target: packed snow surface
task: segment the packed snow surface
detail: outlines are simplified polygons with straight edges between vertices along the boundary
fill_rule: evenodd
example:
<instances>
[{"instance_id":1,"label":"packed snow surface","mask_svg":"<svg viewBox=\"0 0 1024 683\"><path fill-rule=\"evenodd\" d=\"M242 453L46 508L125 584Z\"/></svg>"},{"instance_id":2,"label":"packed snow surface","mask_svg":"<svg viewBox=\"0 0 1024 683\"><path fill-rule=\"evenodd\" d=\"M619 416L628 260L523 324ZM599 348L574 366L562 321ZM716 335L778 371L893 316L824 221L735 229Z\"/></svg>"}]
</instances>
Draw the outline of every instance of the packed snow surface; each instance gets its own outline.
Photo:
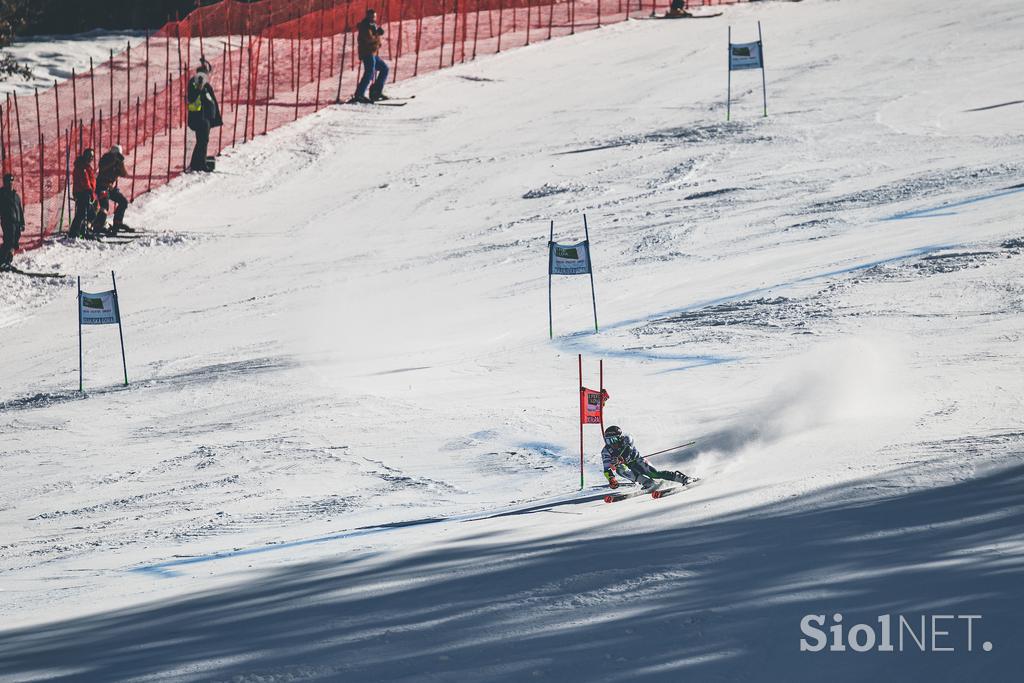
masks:
<instances>
[{"instance_id":1,"label":"packed snow surface","mask_svg":"<svg viewBox=\"0 0 1024 683\"><path fill-rule=\"evenodd\" d=\"M405 107L333 107L224 155L214 175L183 177L136 202L126 220L154 232L127 246L54 244L18 257L22 269L67 273L58 281L0 275L0 680L336 681L1014 680L1024 604L1024 375L1019 362L1024 329L1024 69L1024 21L1017 0L959 3L810 0L737 6L703 21L635 21L517 50L400 84L389 92L417 97ZM584 354L584 383L595 388L603 357L608 422L621 425L647 453L696 439L696 445L651 459L654 465L703 477L701 485L658 501L602 502L598 430L586 430L586 491L578 493L577 354ZM926 653L893 625L902 652L800 652L803 617L849 626L904 616L915 628L935 615L979 615L928 623ZM600 333L593 332L589 279L560 277L553 282L555 339L548 340L546 253L550 220L560 242L582 240L584 213L591 232ZM84 393L79 393L75 275L86 292L109 290L113 269L120 294L129 386L124 388L117 328L84 329ZM763 118L759 73L733 73L733 121L725 122L725 39L755 40L758 20L764 28L769 116Z\"/></svg>"}]
</instances>

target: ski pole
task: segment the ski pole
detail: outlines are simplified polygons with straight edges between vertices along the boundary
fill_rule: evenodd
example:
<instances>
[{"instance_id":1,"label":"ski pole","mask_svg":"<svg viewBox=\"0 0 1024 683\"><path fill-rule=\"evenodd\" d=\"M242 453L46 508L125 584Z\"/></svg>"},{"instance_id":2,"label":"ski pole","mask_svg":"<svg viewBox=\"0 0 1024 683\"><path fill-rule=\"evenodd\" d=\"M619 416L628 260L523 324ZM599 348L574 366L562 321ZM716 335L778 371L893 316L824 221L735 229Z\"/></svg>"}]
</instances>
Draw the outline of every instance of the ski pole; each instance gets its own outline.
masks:
<instances>
[{"instance_id":1,"label":"ski pole","mask_svg":"<svg viewBox=\"0 0 1024 683\"><path fill-rule=\"evenodd\" d=\"M683 444L670 448L659 451L654 453L648 454L643 457L651 457L669 452L678 450L695 444L697 440L693 440Z\"/></svg>"}]
</instances>

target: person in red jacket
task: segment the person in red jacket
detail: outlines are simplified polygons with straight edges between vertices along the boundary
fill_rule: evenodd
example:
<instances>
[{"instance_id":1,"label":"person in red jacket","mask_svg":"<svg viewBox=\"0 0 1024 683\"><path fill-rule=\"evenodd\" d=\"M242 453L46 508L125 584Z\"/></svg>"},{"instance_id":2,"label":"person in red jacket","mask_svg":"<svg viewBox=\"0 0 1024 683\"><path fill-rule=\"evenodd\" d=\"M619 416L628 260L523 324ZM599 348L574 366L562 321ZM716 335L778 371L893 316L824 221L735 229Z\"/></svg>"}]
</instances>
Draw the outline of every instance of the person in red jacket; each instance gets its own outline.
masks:
<instances>
[{"instance_id":1,"label":"person in red jacket","mask_svg":"<svg viewBox=\"0 0 1024 683\"><path fill-rule=\"evenodd\" d=\"M75 159L73 177L73 195L75 203L75 213L69 233L72 238L78 238L85 237L86 226L94 217L94 209L96 198L96 184L95 171L93 165L94 151L90 148L85 150Z\"/></svg>"},{"instance_id":2,"label":"person in red jacket","mask_svg":"<svg viewBox=\"0 0 1024 683\"><path fill-rule=\"evenodd\" d=\"M113 219L113 224L109 232L116 235L120 230L134 231L123 223L124 214L129 204L128 200L119 190L117 186L117 179L128 176L124 161L123 151L120 145L115 144L99 161L99 171L95 182L96 196L99 207L99 211L93 221L93 230L97 233L105 232L105 224L109 209L110 200L114 201L116 206Z\"/></svg>"}]
</instances>

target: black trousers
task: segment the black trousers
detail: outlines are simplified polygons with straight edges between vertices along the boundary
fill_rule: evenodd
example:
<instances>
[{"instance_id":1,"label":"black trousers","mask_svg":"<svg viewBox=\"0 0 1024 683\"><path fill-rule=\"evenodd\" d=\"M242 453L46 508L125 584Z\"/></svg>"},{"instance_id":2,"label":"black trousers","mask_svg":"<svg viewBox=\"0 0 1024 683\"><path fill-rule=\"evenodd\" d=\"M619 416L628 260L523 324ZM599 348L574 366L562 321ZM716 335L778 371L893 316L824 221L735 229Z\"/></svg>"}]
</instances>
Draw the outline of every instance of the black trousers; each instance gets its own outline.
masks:
<instances>
[{"instance_id":1,"label":"black trousers","mask_svg":"<svg viewBox=\"0 0 1024 683\"><path fill-rule=\"evenodd\" d=\"M111 187L106 192L106 198L100 199L98 203L100 210L99 214L95 217L94 222L95 227L102 228L109 211L109 203L111 199L115 204L115 209L113 221L114 227L122 225L125 212L129 204L127 198L115 187Z\"/></svg>"},{"instance_id":2,"label":"black trousers","mask_svg":"<svg viewBox=\"0 0 1024 683\"><path fill-rule=\"evenodd\" d=\"M190 128L195 132L196 140L194 149L190 161L189 168L194 171L207 171L207 166L208 146L211 127L210 122L204 119L200 119L189 124Z\"/></svg>"},{"instance_id":3,"label":"black trousers","mask_svg":"<svg viewBox=\"0 0 1024 683\"><path fill-rule=\"evenodd\" d=\"M18 226L4 222L2 225L3 241L0 247L0 266L4 266L10 264L13 258L13 251L18 248L18 244L20 240L20 226Z\"/></svg>"},{"instance_id":4,"label":"black trousers","mask_svg":"<svg viewBox=\"0 0 1024 683\"><path fill-rule=\"evenodd\" d=\"M75 206L75 214L70 227L69 233L71 237L82 237L85 233L86 225L92 222L95 216L93 212L93 202L91 193L87 191L79 192L74 194Z\"/></svg>"}]
</instances>

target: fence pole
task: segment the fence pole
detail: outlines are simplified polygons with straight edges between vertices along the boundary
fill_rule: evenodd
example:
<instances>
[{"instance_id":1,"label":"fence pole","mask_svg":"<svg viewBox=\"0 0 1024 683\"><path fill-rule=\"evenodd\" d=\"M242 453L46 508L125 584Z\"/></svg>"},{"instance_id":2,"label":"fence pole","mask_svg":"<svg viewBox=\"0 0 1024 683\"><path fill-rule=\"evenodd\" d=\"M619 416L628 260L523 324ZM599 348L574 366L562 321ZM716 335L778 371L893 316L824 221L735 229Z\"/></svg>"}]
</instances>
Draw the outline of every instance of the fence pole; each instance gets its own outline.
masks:
<instances>
[{"instance_id":1,"label":"fence pole","mask_svg":"<svg viewBox=\"0 0 1024 683\"><path fill-rule=\"evenodd\" d=\"M114 54L112 48L109 52L110 55L108 63L109 75L109 86L110 90L109 97L109 103L108 116L113 118L114 108L114 71L113 66ZM109 123L109 133L111 140L110 147L114 144L113 139L114 129L113 122L112 119ZM103 147L102 137L101 135L100 146Z\"/></svg>"},{"instance_id":2,"label":"fence pole","mask_svg":"<svg viewBox=\"0 0 1024 683\"><path fill-rule=\"evenodd\" d=\"M21 192L22 198L26 197L25 190L25 180L24 157L21 126L20 119L20 110L18 103L17 93L15 92L13 97L14 101L16 124L17 124L18 140L19 171Z\"/></svg>"},{"instance_id":3,"label":"fence pole","mask_svg":"<svg viewBox=\"0 0 1024 683\"><path fill-rule=\"evenodd\" d=\"M149 170L147 178L147 192L152 189L154 166L154 162L156 154L157 121L158 93L158 87L154 81L153 88L152 123L151 146L151 150L149 164Z\"/></svg>"},{"instance_id":4,"label":"fence pole","mask_svg":"<svg viewBox=\"0 0 1024 683\"><path fill-rule=\"evenodd\" d=\"M45 152L45 144L41 132L39 135L39 168L40 208L40 225L39 234L40 246L42 245L46 221L45 218L45 170L44 166Z\"/></svg>"},{"instance_id":5,"label":"fence pole","mask_svg":"<svg viewBox=\"0 0 1024 683\"><path fill-rule=\"evenodd\" d=\"M475 7L475 20L473 40L472 56L471 59L475 60L477 53L478 38L480 21L480 0L476 0Z\"/></svg>"},{"instance_id":6,"label":"fence pole","mask_svg":"<svg viewBox=\"0 0 1024 683\"><path fill-rule=\"evenodd\" d=\"M139 144L139 132L140 126L144 125L144 122L140 122L141 102L141 98L137 97L135 112L135 117L136 125L133 127L129 126L133 132L133 160L131 192L131 199L134 200L137 196L135 192L137 176ZM145 137L143 134L142 138L144 141ZM130 110L129 112L129 120L130 118Z\"/></svg>"},{"instance_id":7,"label":"fence pole","mask_svg":"<svg viewBox=\"0 0 1024 683\"><path fill-rule=\"evenodd\" d=\"M498 32L498 37L497 42L496 53L501 53L501 41L503 33L504 2L504 0L499 0L499 9Z\"/></svg>"},{"instance_id":8,"label":"fence pole","mask_svg":"<svg viewBox=\"0 0 1024 683\"><path fill-rule=\"evenodd\" d=\"M457 48L459 28L459 0L453 0L453 21L452 44L452 48L450 66L454 66L456 59Z\"/></svg>"},{"instance_id":9,"label":"fence pole","mask_svg":"<svg viewBox=\"0 0 1024 683\"><path fill-rule=\"evenodd\" d=\"M267 134L269 123L269 105L274 93L274 66L273 51L274 39L272 29L269 36L267 66L267 91L265 105L265 113L263 135Z\"/></svg>"},{"instance_id":10,"label":"fence pole","mask_svg":"<svg viewBox=\"0 0 1024 683\"><path fill-rule=\"evenodd\" d=\"M92 118L90 126L90 140L89 138L90 147L102 147L102 140L98 146L94 136L95 131L96 117L95 77L93 58L90 56L90 97L91 95L90 107Z\"/></svg>"},{"instance_id":11,"label":"fence pole","mask_svg":"<svg viewBox=\"0 0 1024 683\"><path fill-rule=\"evenodd\" d=\"M416 53L414 65L414 77L418 75L418 66L420 55L421 47L424 0L420 0L419 5L419 9L417 17L416 42Z\"/></svg>"},{"instance_id":12,"label":"fence pole","mask_svg":"<svg viewBox=\"0 0 1024 683\"><path fill-rule=\"evenodd\" d=\"M126 110L128 114L126 122L126 129L130 127L131 95L131 84L132 80L131 69L131 47L129 42L126 47L127 61L126 94L125 102ZM120 98L119 100L119 110L120 108ZM119 119L119 126L120 124L120 117Z\"/></svg>"},{"instance_id":13,"label":"fence pole","mask_svg":"<svg viewBox=\"0 0 1024 683\"><path fill-rule=\"evenodd\" d=\"M320 17L319 27L320 29L319 50L316 79L317 80L316 87L314 112L319 110L321 87L323 59L323 42L325 11L324 0L321 0Z\"/></svg>"},{"instance_id":14,"label":"fence pole","mask_svg":"<svg viewBox=\"0 0 1024 683\"><path fill-rule=\"evenodd\" d=\"M441 0L441 16L442 20L439 53L439 69L443 68L443 54L445 38L446 17L445 10L446 12L445 0Z\"/></svg>"},{"instance_id":15,"label":"fence pole","mask_svg":"<svg viewBox=\"0 0 1024 683\"><path fill-rule=\"evenodd\" d=\"M0 106L0 172L6 173L9 172L8 164L6 138L6 127L4 119L5 106Z\"/></svg>"},{"instance_id":16,"label":"fence pole","mask_svg":"<svg viewBox=\"0 0 1024 683\"><path fill-rule=\"evenodd\" d=\"M554 2L550 6L548 28L548 40L551 40L553 33L553 17L555 6Z\"/></svg>"},{"instance_id":17,"label":"fence pole","mask_svg":"<svg viewBox=\"0 0 1024 683\"><path fill-rule=\"evenodd\" d=\"M297 60L295 63L295 95L294 116L293 120L297 120L299 111L301 74L301 60L302 46L301 42L302 26L300 11L298 5L295 6L296 14L296 37L294 41L297 45Z\"/></svg>"},{"instance_id":18,"label":"fence pole","mask_svg":"<svg viewBox=\"0 0 1024 683\"><path fill-rule=\"evenodd\" d=\"M404 28L405 6L406 0L399 0L399 7L398 34L396 50L392 73L392 84L397 81L399 62L402 52Z\"/></svg>"},{"instance_id":19,"label":"fence pole","mask_svg":"<svg viewBox=\"0 0 1024 683\"><path fill-rule=\"evenodd\" d=\"M526 45L529 46L530 44L530 33L531 25L532 9L531 0L527 0L527 7L526 30Z\"/></svg>"}]
</instances>

